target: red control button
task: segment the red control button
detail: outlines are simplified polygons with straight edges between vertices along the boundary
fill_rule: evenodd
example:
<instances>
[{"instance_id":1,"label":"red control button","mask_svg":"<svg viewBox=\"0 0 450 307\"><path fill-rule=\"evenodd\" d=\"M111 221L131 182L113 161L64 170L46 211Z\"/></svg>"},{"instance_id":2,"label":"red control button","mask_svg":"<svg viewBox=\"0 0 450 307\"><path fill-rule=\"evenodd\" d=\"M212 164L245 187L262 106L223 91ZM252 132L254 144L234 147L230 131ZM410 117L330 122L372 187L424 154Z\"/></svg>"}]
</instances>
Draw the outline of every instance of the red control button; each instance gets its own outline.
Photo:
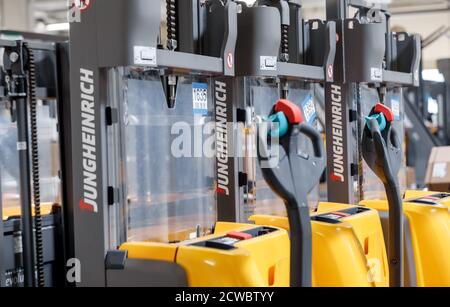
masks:
<instances>
[{"instance_id":1,"label":"red control button","mask_svg":"<svg viewBox=\"0 0 450 307\"><path fill-rule=\"evenodd\" d=\"M332 214L342 217L348 217L352 215L344 212L333 212L330 214Z\"/></svg>"},{"instance_id":2,"label":"red control button","mask_svg":"<svg viewBox=\"0 0 450 307\"><path fill-rule=\"evenodd\" d=\"M276 103L275 108L275 112L283 112L286 116L288 120L291 125L299 124L303 121L302 116L301 109L296 105L288 100L285 99L281 99Z\"/></svg>"},{"instance_id":3,"label":"red control button","mask_svg":"<svg viewBox=\"0 0 450 307\"><path fill-rule=\"evenodd\" d=\"M384 114L387 121L389 122L393 122L395 117L393 111L388 107L387 106L380 103L377 103L374 110L376 113L380 113Z\"/></svg>"},{"instance_id":4,"label":"red control button","mask_svg":"<svg viewBox=\"0 0 450 307\"><path fill-rule=\"evenodd\" d=\"M232 231L232 232L227 233L227 237L239 240L248 240L253 238L254 237L250 234L241 232L236 232Z\"/></svg>"}]
</instances>

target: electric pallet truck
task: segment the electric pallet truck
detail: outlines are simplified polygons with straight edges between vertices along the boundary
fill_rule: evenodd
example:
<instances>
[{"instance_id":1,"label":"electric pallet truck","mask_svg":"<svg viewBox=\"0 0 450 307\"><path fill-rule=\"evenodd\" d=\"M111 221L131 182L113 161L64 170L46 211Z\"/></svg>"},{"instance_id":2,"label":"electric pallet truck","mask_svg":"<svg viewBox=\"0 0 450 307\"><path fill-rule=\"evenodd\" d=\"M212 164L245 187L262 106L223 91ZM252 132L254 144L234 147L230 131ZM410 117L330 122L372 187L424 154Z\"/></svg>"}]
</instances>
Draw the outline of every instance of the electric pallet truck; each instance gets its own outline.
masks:
<instances>
[{"instance_id":1,"label":"electric pallet truck","mask_svg":"<svg viewBox=\"0 0 450 307\"><path fill-rule=\"evenodd\" d=\"M213 235L175 244L140 243L132 242L123 244L120 249L127 252L128 259L156 260L176 263L186 273L188 286L311 286L311 246L310 223L305 203L287 202L286 206L289 213L290 235L282 228L218 222L215 226ZM238 28L236 66L238 78L252 75L269 77L277 73L277 57L281 40L280 26L270 29L267 20L272 20L276 24L281 24L277 9L262 7L248 7L243 4L238 19ZM259 24L271 31L274 44L268 44L256 39L257 35L249 36L253 29L265 34L257 25ZM218 16L227 12L227 7L235 4L229 0L226 6L213 4L210 11ZM325 72L322 66L315 67L303 66L304 69L311 68L315 73L312 78L325 78ZM248 61L244 60L253 53L262 53ZM290 78L303 78L300 71ZM301 126L299 130L309 132L308 126ZM291 107L285 104L283 110L288 113ZM235 103L226 105L231 110L235 109ZM294 70L285 69L286 77ZM218 206L231 206L231 203L223 204L219 202ZM216 99L222 97L221 93L216 93ZM222 198L224 193L218 192L218 197ZM229 28L222 23L223 30ZM289 113L296 118L299 114ZM324 160L319 160L323 167ZM223 110L223 106L219 105L219 109ZM334 33L334 28L328 33ZM309 133L310 137L316 136ZM282 112L279 118L283 118ZM320 165L317 165L320 173Z\"/></svg>"}]
</instances>

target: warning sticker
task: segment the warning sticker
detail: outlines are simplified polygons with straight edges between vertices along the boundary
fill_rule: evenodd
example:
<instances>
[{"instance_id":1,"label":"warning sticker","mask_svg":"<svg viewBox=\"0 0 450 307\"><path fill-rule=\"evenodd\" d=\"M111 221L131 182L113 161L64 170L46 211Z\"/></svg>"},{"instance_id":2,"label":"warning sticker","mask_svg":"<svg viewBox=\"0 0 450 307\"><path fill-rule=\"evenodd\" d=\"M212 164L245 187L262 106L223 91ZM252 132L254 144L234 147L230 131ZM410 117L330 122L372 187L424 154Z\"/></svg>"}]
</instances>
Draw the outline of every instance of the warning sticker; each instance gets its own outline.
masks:
<instances>
[{"instance_id":1,"label":"warning sticker","mask_svg":"<svg viewBox=\"0 0 450 307\"><path fill-rule=\"evenodd\" d=\"M194 83L196 82L192 83L193 103L193 113L195 114L206 115L208 112L208 84L206 83Z\"/></svg>"}]
</instances>

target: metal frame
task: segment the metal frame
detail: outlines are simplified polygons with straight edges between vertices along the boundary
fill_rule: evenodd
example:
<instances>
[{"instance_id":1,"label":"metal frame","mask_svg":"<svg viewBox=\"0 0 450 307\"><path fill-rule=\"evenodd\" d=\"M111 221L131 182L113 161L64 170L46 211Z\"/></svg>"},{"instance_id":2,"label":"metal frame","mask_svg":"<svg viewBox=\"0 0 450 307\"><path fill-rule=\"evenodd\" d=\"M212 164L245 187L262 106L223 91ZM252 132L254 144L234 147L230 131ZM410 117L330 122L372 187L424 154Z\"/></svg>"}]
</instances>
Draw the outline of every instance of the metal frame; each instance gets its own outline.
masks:
<instances>
[{"instance_id":1,"label":"metal frame","mask_svg":"<svg viewBox=\"0 0 450 307\"><path fill-rule=\"evenodd\" d=\"M326 0L327 19L336 21L339 40L337 47L337 53L334 65L335 82L328 82L325 86L325 101L327 148L328 200L332 202L355 204L361 199L361 191L355 191L355 182L362 186L362 167L359 146L359 140L355 139L354 135L360 135L362 130L359 121L361 102L359 83L366 83L373 84L387 88L391 88L407 86L418 86L420 62L421 57L420 40L418 36L410 37L409 46L396 41L397 37L391 35L389 31L383 30L390 34L387 36L384 54L387 60L386 67L380 70L378 76L373 80L364 76L370 75L370 67L366 67L369 63L363 62L361 75L354 75L351 64L355 61L365 61L356 53L352 58L351 62L346 60L349 50L353 52L358 49L349 43L360 44L359 40L352 43L347 37L349 33L346 29L350 21L349 16L349 6L357 7L361 12L367 12L372 8L380 9L386 18L383 24L374 24L375 27L385 27L389 30L389 14L385 6L374 6L365 1L355 0ZM393 59L400 53L410 51L414 52L404 57L412 59L410 63L401 63ZM364 29L371 30L372 24L362 24L354 24L355 29L360 26ZM393 45L394 41L398 45Z\"/></svg>"},{"instance_id":2,"label":"metal frame","mask_svg":"<svg viewBox=\"0 0 450 307\"><path fill-rule=\"evenodd\" d=\"M17 147L19 162L19 186L21 214L22 252L22 257L24 272L24 282L26 287L34 287L36 283L34 272L35 268L35 249L33 229L32 202L31 174L29 128L29 115L28 111L29 95L29 90L27 84L27 72L26 67L29 56L28 52L24 43L18 40L13 47L5 47L5 51L9 56L4 55L7 60L5 64L5 69L9 70L11 81L10 92L8 92L8 97L15 102L17 127ZM14 54L17 59L8 61Z\"/></svg>"},{"instance_id":3,"label":"metal frame","mask_svg":"<svg viewBox=\"0 0 450 307\"><path fill-rule=\"evenodd\" d=\"M0 48L13 48L26 42L28 48L36 52L50 52L54 54L55 65L54 66L55 70L49 72L53 75L53 79L48 79L48 76L40 77L39 73L42 73L42 67L38 68L37 82L41 86L36 89L36 98L42 100L56 100L59 108L60 102L57 87L62 76L57 77L57 65L58 57L56 50L58 43L54 43L62 38L56 37L52 40L50 36L44 36L36 35L31 38L20 41L0 40ZM22 218L27 220L23 225L29 225L29 230L30 244L23 244L24 253L34 258L34 248L32 243L34 239L33 231L34 227L34 218L31 217L31 210L23 210L24 206L31 204L31 200L26 201L21 195L22 209ZM0 224L2 227L0 236L2 240L0 244L2 251L0 264L3 270L1 275L3 286L6 281L5 278L6 268L11 269L10 258L5 258L4 251L9 250L10 245L4 245L8 242L4 236L4 231L6 231L3 226L8 227L8 224L3 223L3 215ZM26 140L29 132L27 126L28 122L26 110L28 106L28 98L26 97L23 102L17 102L17 120L23 123L17 127L21 130L23 139ZM51 236L46 228L43 239L49 250L44 250L44 261L48 260L50 254L59 252L56 242L49 241L57 238L64 230L62 225L61 229L53 230ZM20 167L21 177L21 191L24 186L28 186L29 193L31 196L31 170L29 166L27 167ZM34 276L35 272L34 265L31 265L31 270L29 265L25 267L24 274L28 274L26 285L31 286L33 278L29 276ZM64 274L60 274L62 279L54 281L53 276L46 276L46 285L49 285L48 281L60 284L64 278ZM0 98L7 98L6 88L0 87L5 90L0 92ZM22 151L23 157L23 161L29 161L30 155ZM60 272L64 270L63 265L63 261L57 257L61 267ZM49 220L45 220L45 227L48 227ZM31 39L42 39L45 41L35 41ZM55 225L59 222L54 220ZM64 184L64 180L62 180L62 187ZM60 118L57 122L61 123ZM22 125L25 121L26 125ZM64 202L61 204L63 208ZM27 147L30 147L28 143Z\"/></svg>"},{"instance_id":4,"label":"metal frame","mask_svg":"<svg viewBox=\"0 0 450 307\"><path fill-rule=\"evenodd\" d=\"M45 51L56 52L56 48L59 43L50 42L32 41L24 40L28 45L30 49L38 51ZM45 99L54 98L58 97L56 88L46 87L38 87L36 90L36 94L38 99ZM0 48L5 47L14 47L18 44L15 41L0 39ZM6 88L0 85L0 98L6 97ZM41 38L38 35L37 38ZM43 36L46 37L48 36Z\"/></svg>"},{"instance_id":5,"label":"metal frame","mask_svg":"<svg viewBox=\"0 0 450 307\"><path fill-rule=\"evenodd\" d=\"M357 109L353 102L352 89L352 84L345 84L345 66L344 57L345 51L343 43L345 40L343 28L344 22L348 15L348 5L347 1L339 0L326 0L327 20L336 20L337 24L337 32L339 39L337 46L334 68L335 83L325 83L325 106L327 146L327 153L328 161L327 165L328 183L328 194L329 201L334 201L340 203L353 203L354 196L353 189L352 171L351 166L354 162L352 152L355 145L352 141L351 132L354 127L355 123L349 119L350 114L349 110ZM338 135L340 140L341 146L337 147L337 159L341 161L339 176L335 172L333 159L334 155L333 141L332 137L336 128L341 131ZM338 118L336 127L333 130L333 116Z\"/></svg>"}]
</instances>

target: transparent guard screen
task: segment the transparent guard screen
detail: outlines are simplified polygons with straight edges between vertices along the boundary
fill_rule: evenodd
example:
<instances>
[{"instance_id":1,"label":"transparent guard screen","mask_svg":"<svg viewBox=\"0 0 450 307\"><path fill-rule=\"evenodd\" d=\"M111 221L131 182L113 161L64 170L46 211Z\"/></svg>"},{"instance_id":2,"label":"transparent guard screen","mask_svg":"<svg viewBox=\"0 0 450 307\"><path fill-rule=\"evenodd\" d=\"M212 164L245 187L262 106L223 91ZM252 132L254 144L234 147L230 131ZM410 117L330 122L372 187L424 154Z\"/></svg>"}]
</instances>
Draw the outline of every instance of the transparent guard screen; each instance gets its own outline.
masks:
<instances>
[{"instance_id":1,"label":"transparent guard screen","mask_svg":"<svg viewBox=\"0 0 450 307\"><path fill-rule=\"evenodd\" d=\"M402 144L402 152L405 153L404 132L404 115L405 113L403 103L403 89L395 89L388 91L385 100L386 105L391 108L395 116L394 128L399 132L400 143ZM373 200L374 199L386 199L386 195L384 186L382 182L370 168L364 160L363 163L363 184L362 189L363 195L363 199ZM363 86L361 88L361 101L372 101L374 104L366 103L362 104L361 110L365 115L370 113L371 110L375 104L379 99L377 91ZM406 158L404 153L402 165L399 174L399 182L402 195L406 190ZM362 122L362 128L366 124ZM365 119L362 116L362 121Z\"/></svg>"},{"instance_id":2,"label":"transparent guard screen","mask_svg":"<svg viewBox=\"0 0 450 307\"><path fill-rule=\"evenodd\" d=\"M61 184L59 176L60 164L59 139L57 128L57 108L56 101L53 100L49 101L38 101L38 112L37 116L40 176L41 204L61 204ZM20 215L20 188L19 184L20 180L20 171L17 147L17 123L14 118L14 111L11 111L11 102L0 99L0 179L2 187L3 208L12 209Z\"/></svg>"},{"instance_id":3,"label":"transparent guard screen","mask_svg":"<svg viewBox=\"0 0 450 307\"><path fill-rule=\"evenodd\" d=\"M254 191L252 193L247 193L246 199L248 203L247 207L253 209L253 212L247 213L276 215L281 216L286 215L285 206L283 202L270 188L263 178L261 170L255 158L251 160L247 159L245 168L252 168L254 171L247 171L248 174L254 174L254 187L249 187L248 192ZM246 85L249 89L248 93L249 97L249 107L253 109L255 116L268 116L274 105L280 98L278 84L273 80L264 80L253 78L246 79ZM303 111L303 105L308 99L312 99L312 92L311 87L300 82L290 82L288 99L299 106ZM308 198L309 203L312 210L316 209L319 198L319 191L318 186L309 193ZM253 134L246 136L246 142L256 144L256 128L245 130ZM310 141L306 141L304 144L300 144L300 148L305 151L312 152L312 145ZM312 118L310 124L316 127L317 121ZM256 145L247 147L256 149ZM256 158L256 153L252 156Z\"/></svg>"},{"instance_id":4,"label":"transparent guard screen","mask_svg":"<svg viewBox=\"0 0 450 307\"><path fill-rule=\"evenodd\" d=\"M178 78L177 97L174 109L168 107L160 77L155 72L123 69L113 69L108 75L113 88L109 93L119 98L107 100L118 104L120 128L112 137L116 144L110 143L112 157L115 165L119 170L115 175L117 181L122 190L122 202L125 206L119 226L122 230L126 241L177 242L208 234L216 221L216 212L214 190L214 161L215 154L213 150L214 134L213 114L210 83L208 79ZM195 95L203 95L200 100Z\"/></svg>"}]
</instances>

